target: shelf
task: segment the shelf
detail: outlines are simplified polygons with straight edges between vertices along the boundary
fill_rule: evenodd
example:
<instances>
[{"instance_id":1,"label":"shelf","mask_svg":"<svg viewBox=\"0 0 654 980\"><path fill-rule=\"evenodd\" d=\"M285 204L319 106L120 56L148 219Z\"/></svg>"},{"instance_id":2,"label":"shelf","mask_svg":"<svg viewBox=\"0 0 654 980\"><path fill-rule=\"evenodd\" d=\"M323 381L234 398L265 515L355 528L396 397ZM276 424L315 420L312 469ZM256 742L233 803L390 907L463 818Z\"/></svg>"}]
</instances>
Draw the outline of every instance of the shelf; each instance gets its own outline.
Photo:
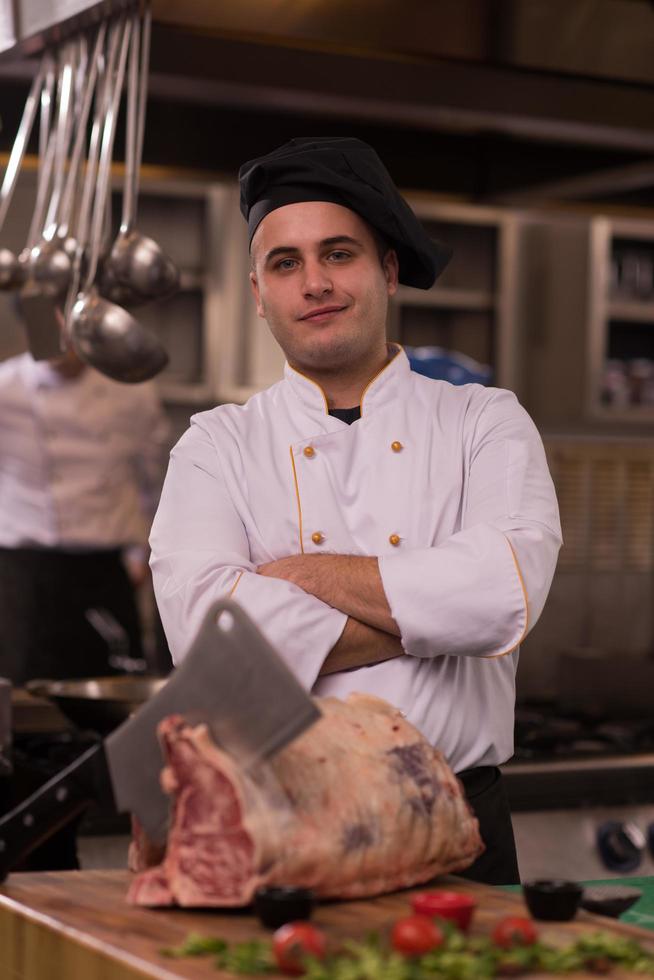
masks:
<instances>
[{"instance_id":1,"label":"shelf","mask_svg":"<svg viewBox=\"0 0 654 980\"><path fill-rule=\"evenodd\" d=\"M613 408L601 406L596 406L592 413L592 417L596 419L608 422L646 424L652 425L654 422L654 405L649 406L633 406L629 408Z\"/></svg>"},{"instance_id":2,"label":"shelf","mask_svg":"<svg viewBox=\"0 0 654 980\"><path fill-rule=\"evenodd\" d=\"M396 294L396 301L408 305L415 306L461 310L484 311L493 310L495 306L495 297L493 293L482 290L439 288L428 290L420 290L404 287L399 287Z\"/></svg>"},{"instance_id":3,"label":"shelf","mask_svg":"<svg viewBox=\"0 0 654 980\"><path fill-rule=\"evenodd\" d=\"M608 307L608 315L610 319L646 323L650 321L654 327L654 302L650 301L626 301L614 300L609 302Z\"/></svg>"}]
</instances>

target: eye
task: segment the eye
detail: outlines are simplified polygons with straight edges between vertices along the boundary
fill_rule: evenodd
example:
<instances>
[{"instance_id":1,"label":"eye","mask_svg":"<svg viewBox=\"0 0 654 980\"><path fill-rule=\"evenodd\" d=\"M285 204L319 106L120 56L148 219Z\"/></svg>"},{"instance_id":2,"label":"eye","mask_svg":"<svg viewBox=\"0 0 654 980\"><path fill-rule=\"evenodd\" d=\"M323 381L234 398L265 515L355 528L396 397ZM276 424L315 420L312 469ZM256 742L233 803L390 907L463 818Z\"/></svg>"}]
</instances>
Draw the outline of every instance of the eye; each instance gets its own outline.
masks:
<instances>
[{"instance_id":1,"label":"eye","mask_svg":"<svg viewBox=\"0 0 654 980\"><path fill-rule=\"evenodd\" d=\"M329 261L340 262L347 261L351 257L351 253L341 249L332 251L328 256Z\"/></svg>"},{"instance_id":2,"label":"eye","mask_svg":"<svg viewBox=\"0 0 654 980\"><path fill-rule=\"evenodd\" d=\"M289 271L293 269L297 264L297 260L292 258L284 258L275 264L275 269L282 271Z\"/></svg>"}]
</instances>

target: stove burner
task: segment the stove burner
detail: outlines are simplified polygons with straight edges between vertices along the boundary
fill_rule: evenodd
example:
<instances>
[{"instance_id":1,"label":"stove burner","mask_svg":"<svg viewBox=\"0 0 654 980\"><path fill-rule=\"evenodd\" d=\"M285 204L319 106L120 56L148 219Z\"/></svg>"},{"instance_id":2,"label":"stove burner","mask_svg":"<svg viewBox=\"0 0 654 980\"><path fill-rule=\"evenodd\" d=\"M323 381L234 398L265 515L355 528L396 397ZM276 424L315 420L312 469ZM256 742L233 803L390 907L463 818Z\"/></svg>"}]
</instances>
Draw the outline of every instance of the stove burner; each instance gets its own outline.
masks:
<instances>
[{"instance_id":1,"label":"stove burner","mask_svg":"<svg viewBox=\"0 0 654 980\"><path fill-rule=\"evenodd\" d=\"M654 718L615 721L562 714L554 705L536 707L520 705L516 710L514 759L518 761L568 759L649 753L654 752Z\"/></svg>"}]
</instances>

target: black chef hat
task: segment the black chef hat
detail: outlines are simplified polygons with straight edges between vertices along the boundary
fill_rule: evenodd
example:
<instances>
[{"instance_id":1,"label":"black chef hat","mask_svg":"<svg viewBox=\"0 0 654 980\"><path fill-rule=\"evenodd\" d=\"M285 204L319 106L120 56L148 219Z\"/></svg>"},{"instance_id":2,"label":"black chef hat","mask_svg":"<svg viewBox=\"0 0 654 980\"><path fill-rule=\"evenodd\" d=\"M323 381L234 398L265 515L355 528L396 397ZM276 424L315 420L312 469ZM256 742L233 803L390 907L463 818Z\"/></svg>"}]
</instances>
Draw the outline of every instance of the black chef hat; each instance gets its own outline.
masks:
<instances>
[{"instance_id":1,"label":"black chef hat","mask_svg":"<svg viewBox=\"0 0 654 980\"><path fill-rule=\"evenodd\" d=\"M353 210L373 226L397 253L399 264L399 280L406 285L429 289L447 264L452 253L450 248L430 238L419 220L399 193L388 172L374 149L356 138L295 138L268 154L243 164L239 171L241 211L248 222L250 243L259 224L271 211L288 204L309 201L327 201L340 204Z\"/></svg>"}]
</instances>

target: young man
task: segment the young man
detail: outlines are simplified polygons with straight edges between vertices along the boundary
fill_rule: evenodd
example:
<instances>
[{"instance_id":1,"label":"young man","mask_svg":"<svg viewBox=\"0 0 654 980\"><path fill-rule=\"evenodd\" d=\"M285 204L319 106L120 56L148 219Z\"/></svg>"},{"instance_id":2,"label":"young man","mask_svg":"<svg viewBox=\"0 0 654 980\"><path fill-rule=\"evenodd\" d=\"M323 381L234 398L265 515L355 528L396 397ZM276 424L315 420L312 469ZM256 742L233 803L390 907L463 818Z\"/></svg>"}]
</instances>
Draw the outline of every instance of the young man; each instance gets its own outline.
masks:
<instances>
[{"instance_id":1,"label":"young man","mask_svg":"<svg viewBox=\"0 0 654 980\"><path fill-rule=\"evenodd\" d=\"M472 385L457 387L414 374L402 349L386 343L386 307L399 282L429 289L449 258L447 250L430 240L372 149L355 139L297 140L241 168L241 202L250 229L253 289L257 306L286 355L285 379L241 406L226 405L196 416L173 452L151 540L155 592L174 658L180 661L214 598L233 594L305 685L317 695L347 696L350 691L366 691L391 701L441 750L464 783L488 849L468 873L477 879L502 884L518 878L510 818L497 767L511 756L518 645L543 610L561 541L556 499L538 432L511 392Z\"/></svg>"}]
</instances>

